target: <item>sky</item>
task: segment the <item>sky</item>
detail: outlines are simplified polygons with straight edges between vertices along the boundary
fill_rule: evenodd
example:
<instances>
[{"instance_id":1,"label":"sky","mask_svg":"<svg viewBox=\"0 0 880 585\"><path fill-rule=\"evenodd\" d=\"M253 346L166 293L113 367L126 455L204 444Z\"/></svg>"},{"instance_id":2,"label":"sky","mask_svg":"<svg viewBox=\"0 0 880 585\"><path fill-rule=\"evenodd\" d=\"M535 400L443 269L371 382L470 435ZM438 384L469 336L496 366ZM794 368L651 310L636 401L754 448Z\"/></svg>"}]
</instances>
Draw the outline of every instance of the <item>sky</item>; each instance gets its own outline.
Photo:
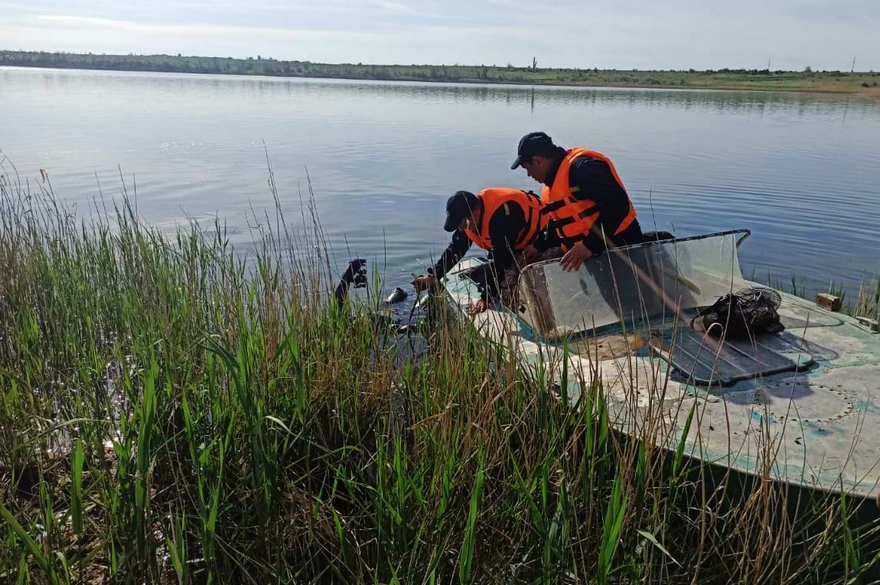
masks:
<instances>
[{"instance_id":1,"label":"sky","mask_svg":"<svg viewBox=\"0 0 880 585\"><path fill-rule=\"evenodd\" d=\"M158 0L135 2L120 0L0 0L0 49L135 54L161 53L208 56L256 57L338 63L531 65L533 57L541 67L669 69L744 68L850 70L854 56L856 71L880 70L880 0L594 0L541 2L534 0L280 0Z\"/></svg>"}]
</instances>

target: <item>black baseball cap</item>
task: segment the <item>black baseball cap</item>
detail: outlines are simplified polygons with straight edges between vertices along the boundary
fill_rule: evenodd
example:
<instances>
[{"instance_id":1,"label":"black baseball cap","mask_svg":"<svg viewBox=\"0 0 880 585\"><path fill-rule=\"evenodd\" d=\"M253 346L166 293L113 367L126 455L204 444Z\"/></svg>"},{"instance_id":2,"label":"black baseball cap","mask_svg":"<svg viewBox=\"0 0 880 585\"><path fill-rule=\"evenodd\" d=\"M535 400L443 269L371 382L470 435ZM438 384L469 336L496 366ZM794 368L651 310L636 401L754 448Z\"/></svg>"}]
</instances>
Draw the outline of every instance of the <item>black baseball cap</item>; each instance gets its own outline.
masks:
<instances>
[{"instance_id":1,"label":"black baseball cap","mask_svg":"<svg viewBox=\"0 0 880 585\"><path fill-rule=\"evenodd\" d=\"M551 138L545 132L532 132L525 135L520 139L517 152L517 156L510 168L515 169L525 161L536 155L550 155L555 153L558 147L553 143Z\"/></svg>"},{"instance_id":2,"label":"black baseball cap","mask_svg":"<svg viewBox=\"0 0 880 585\"><path fill-rule=\"evenodd\" d=\"M479 200L473 193L466 191L458 191L447 200L446 209L447 214L443 229L448 232L454 232L458 227L462 219L477 209L480 204Z\"/></svg>"}]
</instances>

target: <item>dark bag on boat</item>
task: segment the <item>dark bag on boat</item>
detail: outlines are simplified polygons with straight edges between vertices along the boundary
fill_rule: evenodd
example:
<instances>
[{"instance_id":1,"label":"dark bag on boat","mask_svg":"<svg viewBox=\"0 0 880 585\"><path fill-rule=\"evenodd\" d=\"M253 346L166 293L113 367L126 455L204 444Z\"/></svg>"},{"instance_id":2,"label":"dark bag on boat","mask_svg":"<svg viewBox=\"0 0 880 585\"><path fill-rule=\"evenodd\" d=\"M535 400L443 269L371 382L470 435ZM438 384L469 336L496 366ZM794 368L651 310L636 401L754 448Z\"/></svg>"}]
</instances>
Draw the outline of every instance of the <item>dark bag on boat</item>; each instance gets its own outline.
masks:
<instances>
[{"instance_id":1,"label":"dark bag on boat","mask_svg":"<svg viewBox=\"0 0 880 585\"><path fill-rule=\"evenodd\" d=\"M781 297L777 292L766 288L747 288L721 297L712 306L702 309L691 321L691 329L695 320L702 318L703 329L715 337L738 338L749 338L762 333L775 333L783 330L777 310L781 302Z\"/></svg>"}]
</instances>

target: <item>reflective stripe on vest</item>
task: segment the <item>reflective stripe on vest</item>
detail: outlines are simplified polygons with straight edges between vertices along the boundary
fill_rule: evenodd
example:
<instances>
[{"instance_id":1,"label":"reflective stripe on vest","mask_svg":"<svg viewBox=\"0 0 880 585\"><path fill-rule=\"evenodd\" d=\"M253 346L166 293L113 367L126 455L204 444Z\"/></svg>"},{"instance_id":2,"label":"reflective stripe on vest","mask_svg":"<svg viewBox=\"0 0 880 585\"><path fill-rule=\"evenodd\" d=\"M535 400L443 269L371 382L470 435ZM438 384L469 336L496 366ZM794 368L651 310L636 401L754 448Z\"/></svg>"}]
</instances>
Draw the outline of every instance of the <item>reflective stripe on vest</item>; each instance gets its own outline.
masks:
<instances>
[{"instance_id":1,"label":"reflective stripe on vest","mask_svg":"<svg viewBox=\"0 0 880 585\"><path fill-rule=\"evenodd\" d=\"M575 148L568 150L557 171L552 187L544 186L542 193L544 204L544 212L551 217L549 225L555 229L561 240L563 249L566 250L575 243L588 234L600 217L595 202L589 199L574 199L571 192L570 179L570 168L573 161L577 158L584 156L604 161L608 166L613 177L625 194L629 208L628 213L615 229L612 235L618 235L631 225L636 218L636 212L610 159L601 153L586 149Z\"/></svg>"},{"instance_id":2,"label":"reflective stripe on vest","mask_svg":"<svg viewBox=\"0 0 880 585\"><path fill-rule=\"evenodd\" d=\"M465 230L466 235L477 245L486 250L492 250L492 245L489 230L490 221L494 213L503 207L506 214L510 213L509 204L519 205L523 210L526 222L524 228L520 231L514 244L514 250L521 250L529 244L537 232L547 224L547 216L541 213L542 202L537 195L510 188L491 188L478 192L477 197L482 201L483 209L478 233L469 229Z\"/></svg>"}]
</instances>

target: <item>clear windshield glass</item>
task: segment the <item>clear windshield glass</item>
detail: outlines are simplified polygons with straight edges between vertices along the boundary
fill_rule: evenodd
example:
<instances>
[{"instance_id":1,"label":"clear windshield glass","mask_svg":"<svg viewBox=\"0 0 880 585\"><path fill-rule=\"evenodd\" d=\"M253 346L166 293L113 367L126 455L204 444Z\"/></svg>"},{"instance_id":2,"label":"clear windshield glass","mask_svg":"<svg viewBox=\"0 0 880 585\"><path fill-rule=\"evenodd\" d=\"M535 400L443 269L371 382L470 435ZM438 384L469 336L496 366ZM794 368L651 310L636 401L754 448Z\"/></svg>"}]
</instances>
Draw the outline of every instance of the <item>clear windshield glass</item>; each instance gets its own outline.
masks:
<instances>
[{"instance_id":1,"label":"clear windshield glass","mask_svg":"<svg viewBox=\"0 0 880 585\"><path fill-rule=\"evenodd\" d=\"M563 272L557 260L530 265L522 271L519 283L520 300L519 315L538 334L548 339L555 339L623 321L642 323L663 316L683 315L689 309L711 305L722 295L746 287L738 260L736 242L747 232L738 231L618 248L589 260L576 272Z\"/></svg>"}]
</instances>

